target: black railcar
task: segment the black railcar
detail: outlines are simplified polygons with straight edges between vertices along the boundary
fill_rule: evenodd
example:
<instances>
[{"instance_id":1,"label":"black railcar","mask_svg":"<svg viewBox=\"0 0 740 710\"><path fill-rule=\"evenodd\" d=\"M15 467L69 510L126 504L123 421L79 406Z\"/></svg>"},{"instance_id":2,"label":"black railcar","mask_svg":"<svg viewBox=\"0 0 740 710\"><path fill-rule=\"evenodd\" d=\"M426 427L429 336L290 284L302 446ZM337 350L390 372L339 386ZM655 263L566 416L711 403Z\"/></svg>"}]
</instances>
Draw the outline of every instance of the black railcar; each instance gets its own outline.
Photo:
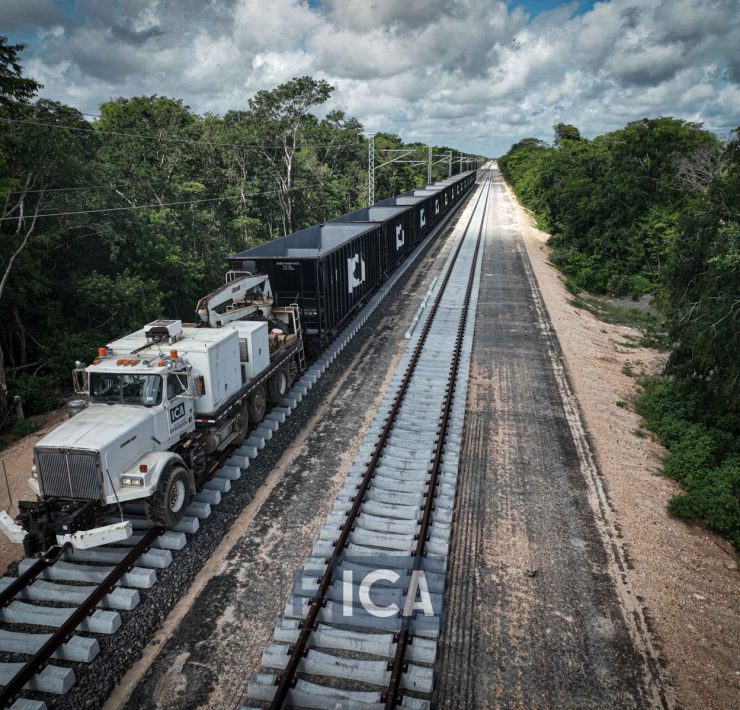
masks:
<instances>
[{"instance_id":1,"label":"black railcar","mask_svg":"<svg viewBox=\"0 0 740 710\"><path fill-rule=\"evenodd\" d=\"M310 227L256 247L229 258L233 270L268 274L277 307L298 303L301 308L302 323L306 339L321 347L338 333L349 316L384 279L380 250L381 226L377 223L341 223L335 222Z\"/></svg>"},{"instance_id":2,"label":"black railcar","mask_svg":"<svg viewBox=\"0 0 740 710\"><path fill-rule=\"evenodd\" d=\"M305 341L314 354L323 349L337 334L404 258L423 240L475 183L475 172L466 173L423 190L412 191L340 217L325 224L313 226L242 252L228 259L233 270L269 275L276 306L285 306L296 302L300 307Z\"/></svg>"},{"instance_id":3,"label":"black railcar","mask_svg":"<svg viewBox=\"0 0 740 710\"><path fill-rule=\"evenodd\" d=\"M381 228L381 241L379 246L381 253L381 263L384 275L387 277L405 257L409 254L413 247L413 216L410 208L399 206L375 206L363 208L336 218L331 222L352 223L362 223L371 222L378 223Z\"/></svg>"}]
</instances>

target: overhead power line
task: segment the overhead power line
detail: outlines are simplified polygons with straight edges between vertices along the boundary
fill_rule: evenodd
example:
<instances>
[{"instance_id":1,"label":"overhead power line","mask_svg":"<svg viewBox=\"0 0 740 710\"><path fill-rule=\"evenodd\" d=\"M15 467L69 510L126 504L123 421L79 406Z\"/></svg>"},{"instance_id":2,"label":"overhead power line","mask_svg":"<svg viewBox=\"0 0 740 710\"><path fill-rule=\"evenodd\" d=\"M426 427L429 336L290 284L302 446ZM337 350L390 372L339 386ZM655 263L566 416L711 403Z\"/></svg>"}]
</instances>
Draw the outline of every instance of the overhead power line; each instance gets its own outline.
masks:
<instances>
[{"instance_id":1,"label":"overhead power line","mask_svg":"<svg viewBox=\"0 0 740 710\"><path fill-rule=\"evenodd\" d=\"M115 189L123 187L140 185L153 186L167 185L176 188L178 184L174 181L156 181L139 180L135 181L127 181L113 184L101 185L73 186L54 188L45 188L25 190L18 190L2 193L6 195L19 194L51 193L106 189ZM272 178L275 174L250 175L244 180L263 179ZM188 180L184 182L199 182L196 180Z\"/></svg>"},{"instance_id":2,"label":"overhead power line","mask_svg":"<svg viewBox=\"0 0 740 710\"><path fill-rule=\"evenodd\" d=\"M224 143L216 141L210 141L167 137L154 134L134 133L115 131L107 129L86 128L26 119L17 119L6 117L0 117L0 120L11 123L17 123L80 132L91 136L102 134L172 143L195 145L207 145L221 147L256 149L272 149L283 150L285 146L278 144L256 144ZM328 147L341 147L336 143L302 143L297 147L311 147L315 148Z\"/></svg>"},{"instance_id":3,"label":"overhead power line","mask_svg":"<svg viewBox=\"0 0 740 710\"><path fill-rule=\"evenodd\" d=\"M232 195L228 196L198 199L163 203L158 203L107 208L100 208L85 210L50 213L41 213L35 216L36 218L70 216L97 213L104 213L153 208L157 208L215 202L238 199L242 199L242 195ZM251 194L244 196L249 198L254 197L277 193L279 190L270 190ZM1 217L0 221L17 221L20 217L14 216L12 217ZM299 191L309 189L308 185L307 187L294 188L290 191ZM33 219L34 215L26 215L23 219Z\"/></svg>"}]
</instances>

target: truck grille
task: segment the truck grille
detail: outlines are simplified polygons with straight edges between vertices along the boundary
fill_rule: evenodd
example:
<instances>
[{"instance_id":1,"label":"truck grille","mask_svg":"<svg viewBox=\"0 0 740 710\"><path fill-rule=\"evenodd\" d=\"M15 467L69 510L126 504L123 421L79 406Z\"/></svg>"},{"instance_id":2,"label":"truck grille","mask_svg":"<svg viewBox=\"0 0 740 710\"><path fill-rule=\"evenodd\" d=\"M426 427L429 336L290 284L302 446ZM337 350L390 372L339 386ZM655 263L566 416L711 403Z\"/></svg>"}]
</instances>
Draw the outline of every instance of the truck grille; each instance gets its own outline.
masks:
<instances>
[{"instance_id":1,"label":"truck grille","mask_svg":"<svg viewBox=\"0 0 740 710\"><path fill-rule=\"evenodd\" d=\"M98 454L94 452L74 450L42 450L37 453L37 463L40 485L42 493L45 497L56 497L76 499L99 499L101 495L100 480L98 476Z\"/></svg>"}]
</instances>

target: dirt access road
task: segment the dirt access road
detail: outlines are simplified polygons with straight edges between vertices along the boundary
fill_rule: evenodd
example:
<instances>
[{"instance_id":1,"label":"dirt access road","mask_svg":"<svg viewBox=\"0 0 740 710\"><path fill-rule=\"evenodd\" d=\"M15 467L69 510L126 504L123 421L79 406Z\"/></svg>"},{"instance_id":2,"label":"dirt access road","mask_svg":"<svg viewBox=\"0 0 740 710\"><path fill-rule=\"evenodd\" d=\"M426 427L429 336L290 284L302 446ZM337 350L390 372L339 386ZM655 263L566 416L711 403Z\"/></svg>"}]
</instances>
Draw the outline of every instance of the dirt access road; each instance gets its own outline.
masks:
<instances>
[{"instance_id":1,"label":"dirt access road","mask_svg":"<svg viewBox=\"0 0 740 710\"><path fill-rule=\"evenodd\" d=\"M500 175L495 177L485 246L453 538L446 623L436 671L435 707L479 707L616 708L661 706L670 702L641 607L633 595L601 482L557 348L557 344L519 233L506 208L509 198Z\"/></svg>"}]
</instances>

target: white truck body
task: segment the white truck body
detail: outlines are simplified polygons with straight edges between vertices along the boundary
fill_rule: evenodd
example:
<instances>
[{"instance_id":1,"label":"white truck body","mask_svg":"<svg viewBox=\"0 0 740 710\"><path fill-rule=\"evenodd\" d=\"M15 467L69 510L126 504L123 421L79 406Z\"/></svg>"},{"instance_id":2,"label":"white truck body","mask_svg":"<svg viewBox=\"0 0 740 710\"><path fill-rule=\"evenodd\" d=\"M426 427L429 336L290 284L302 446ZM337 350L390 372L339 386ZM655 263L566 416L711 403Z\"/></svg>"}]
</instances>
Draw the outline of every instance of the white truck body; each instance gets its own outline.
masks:
<instances>
[{"instance_id":1,"label":"white truck body","mask_svg":"<svg viewBox=\"0 0 740 710\"><path fill-rule=\"evenodd\" d=\"M262 411L268 379L287 371L300 343L300 336L269 335L266 320L235 320L218 327L185 326L179 321L158 321L109 343L90 366L84 368L89 388L90 405L40 439L34 449L34 465L29 484L40 500L55 500L82 503L92 501L104 507L149 497L157 492L161 474L176 464L189 471L191 495L196 489L189 446L196 439L207 454L224 448L233 441L239 442L246 432L245 407L257 388L262 388ZM131 525L118 524L89 529L69 529L69 534L57 534L58 542L84 548L130 536ZM0 518L0 529L16 541L24 528ZM271 357L270 345L277 347L274 363Z\"/></svg>"}]
</instances>

